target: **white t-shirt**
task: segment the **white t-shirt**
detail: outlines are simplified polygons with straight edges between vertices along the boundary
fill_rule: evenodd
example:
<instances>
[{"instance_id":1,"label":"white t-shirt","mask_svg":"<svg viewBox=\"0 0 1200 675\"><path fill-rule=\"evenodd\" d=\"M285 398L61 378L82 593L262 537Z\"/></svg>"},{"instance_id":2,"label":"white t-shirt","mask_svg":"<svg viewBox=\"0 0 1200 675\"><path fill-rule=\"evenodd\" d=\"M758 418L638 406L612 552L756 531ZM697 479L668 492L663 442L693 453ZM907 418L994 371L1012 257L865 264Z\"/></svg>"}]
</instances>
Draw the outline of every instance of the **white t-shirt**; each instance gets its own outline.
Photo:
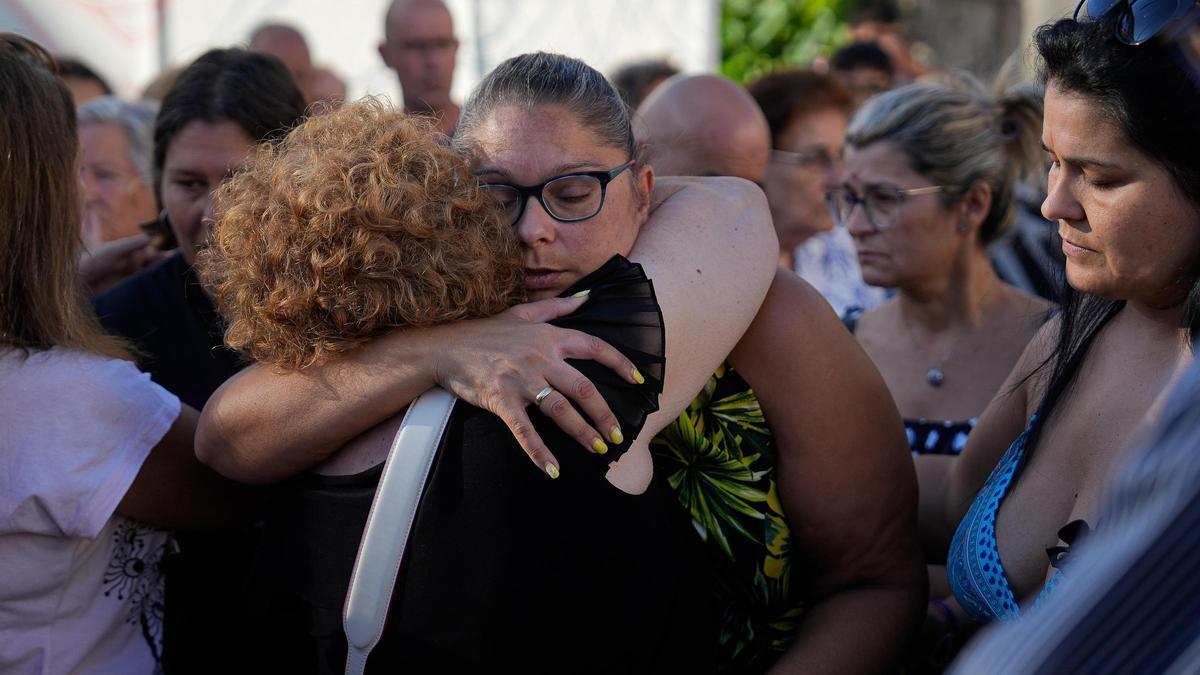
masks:
<instances>
[{"instance_id":1,"label":"white t-shirt","mask_svg":"<svg viewBox=\"0 0 1200 675\"><path fill-rule=\"evenodd\" d=\"M161 440L180 413L180 402L128 362L72 350L54 348L25 356L11 350L0 353L0 674L110 673L137 674L159 671L163 602L162 556L170 542L169 534L114 514L152 448Z\"/></svg>"}]
</instances>

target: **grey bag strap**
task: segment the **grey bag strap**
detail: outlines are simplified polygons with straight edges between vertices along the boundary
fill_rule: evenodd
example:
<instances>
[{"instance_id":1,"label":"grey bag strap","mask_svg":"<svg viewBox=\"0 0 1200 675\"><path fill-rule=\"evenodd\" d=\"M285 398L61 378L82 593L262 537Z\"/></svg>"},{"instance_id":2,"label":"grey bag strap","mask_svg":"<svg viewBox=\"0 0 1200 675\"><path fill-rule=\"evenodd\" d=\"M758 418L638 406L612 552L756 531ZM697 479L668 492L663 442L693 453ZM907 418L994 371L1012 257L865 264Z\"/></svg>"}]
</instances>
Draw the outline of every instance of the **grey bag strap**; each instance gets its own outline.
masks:
<instances>
[{"instance_id":1,"label":"grey bag strap","mask_svg":"<svg viewBox=\"0 0 1200 675\"><path fill-rule=\"evenodd\" d=\"M419 396L408 408L389 451L359 547L343 613L343 624L348 646L346 675L362 675L370 652L381 638L396 579L426 481L456 398L444 390L436 387Z\"/></svg>"}]
</instances>

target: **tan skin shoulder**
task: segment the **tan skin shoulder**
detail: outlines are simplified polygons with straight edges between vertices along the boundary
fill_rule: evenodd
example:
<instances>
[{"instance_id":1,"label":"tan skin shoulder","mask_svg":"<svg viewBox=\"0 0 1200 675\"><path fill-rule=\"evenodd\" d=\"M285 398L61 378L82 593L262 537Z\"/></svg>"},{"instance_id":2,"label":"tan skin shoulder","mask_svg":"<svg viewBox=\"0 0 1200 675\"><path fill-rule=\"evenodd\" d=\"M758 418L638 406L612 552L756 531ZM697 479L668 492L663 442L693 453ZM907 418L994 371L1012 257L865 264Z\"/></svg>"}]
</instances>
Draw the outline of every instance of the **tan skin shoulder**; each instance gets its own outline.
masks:
<instances>
[{"instance_id":1,"label":"tan skin shoulder","mask_svg":"<svg viewBox=\"0 0 1200 675\"><path fill-rule=\"evenodd\" d=\"M810 615L778 667L786 670L788 664L838 672L873 672L885 669L923 613L926 592L924 568L915 533L916 484L900 420L886 387L871 362L822 297L811 286L787 270L779 270L758 315L728 360L753 387L776 440L778 451L778 486L805 582L802 592ZM852 655L844 649L844 635L854 632L864 637Z\"/></svg>"}]
</instances>

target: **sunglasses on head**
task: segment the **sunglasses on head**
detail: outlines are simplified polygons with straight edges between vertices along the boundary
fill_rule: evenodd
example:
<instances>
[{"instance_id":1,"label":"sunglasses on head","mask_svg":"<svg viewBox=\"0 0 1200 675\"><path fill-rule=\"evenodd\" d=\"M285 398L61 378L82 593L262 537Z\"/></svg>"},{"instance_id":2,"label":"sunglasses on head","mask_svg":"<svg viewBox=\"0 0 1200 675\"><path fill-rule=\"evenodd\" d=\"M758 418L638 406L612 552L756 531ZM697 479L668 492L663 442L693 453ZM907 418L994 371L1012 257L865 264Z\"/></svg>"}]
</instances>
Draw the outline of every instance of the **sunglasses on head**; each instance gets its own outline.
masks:
<instances>
[{"instance_id":1,"label":"sunglasses on head","mask_svg":"<svg viewBox=\"0 0 1200 675\"><path fill-rule=\"evenodd\" d=\"M1075 9L1074 20L1079 20L1081 10L1086 6L1087 16L1093 19L1099 19L1113 12L1119 12L1116 37L1124 43L1134 46L1142 44L1157 35L1170 24L1181 19L1197 4L1197 0L1081 0Z\"/></svg>"}]
</instances>

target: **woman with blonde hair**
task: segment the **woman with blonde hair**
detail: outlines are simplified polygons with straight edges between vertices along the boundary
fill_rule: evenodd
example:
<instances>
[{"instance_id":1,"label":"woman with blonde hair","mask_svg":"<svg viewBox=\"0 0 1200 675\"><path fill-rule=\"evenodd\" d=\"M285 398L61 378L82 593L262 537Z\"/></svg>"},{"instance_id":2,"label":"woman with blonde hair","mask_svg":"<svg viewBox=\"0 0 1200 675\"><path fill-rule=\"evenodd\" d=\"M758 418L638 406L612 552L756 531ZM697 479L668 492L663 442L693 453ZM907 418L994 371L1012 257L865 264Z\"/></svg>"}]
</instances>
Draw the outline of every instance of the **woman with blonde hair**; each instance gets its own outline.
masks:
<instances>
[{"instance_id":1,"label":"woman with blonde hair","mask_svg":"<svg viewBox=\"0 0 1200 675\"><path fill-rule=\"evenodd\" d=\"M238 505L227 483L196 461L191 446L198 414L136 369L125 344L103 333L88 308L78 274L80 194L75 113L70 93L54 74L55 63L39 45L13 34L0 34L0 149L7 159L0 183L0 323L0 507L0 672L157 672L161 664L163 571L161 564L171 536L163 528L217 523Z\"/></svg>"},{"instance_id":2,"label":"woman with blonde hair","mask_svg":"<svg viewBox=\"0 0 1200 675\"><path fill-rule=\"evenodd\" d=\"M914 84L879 95L856 114L847 133L843 183L827 195L834 218L853 235L864 280L870 285L898 289L896 297L869 311L851 310L844 319L883 374L904 418L913 454L959 454L982 411L993 398L1028 342L1045 320L1051 305L998 279L986 247L1006 230L1014 212L1017 179L1041 159L1027 148L1036 141L1038 128L1021 115L1031 101L1021 96L994 102L979 89L932 84Z\"/></svg>"}]
</instances>

